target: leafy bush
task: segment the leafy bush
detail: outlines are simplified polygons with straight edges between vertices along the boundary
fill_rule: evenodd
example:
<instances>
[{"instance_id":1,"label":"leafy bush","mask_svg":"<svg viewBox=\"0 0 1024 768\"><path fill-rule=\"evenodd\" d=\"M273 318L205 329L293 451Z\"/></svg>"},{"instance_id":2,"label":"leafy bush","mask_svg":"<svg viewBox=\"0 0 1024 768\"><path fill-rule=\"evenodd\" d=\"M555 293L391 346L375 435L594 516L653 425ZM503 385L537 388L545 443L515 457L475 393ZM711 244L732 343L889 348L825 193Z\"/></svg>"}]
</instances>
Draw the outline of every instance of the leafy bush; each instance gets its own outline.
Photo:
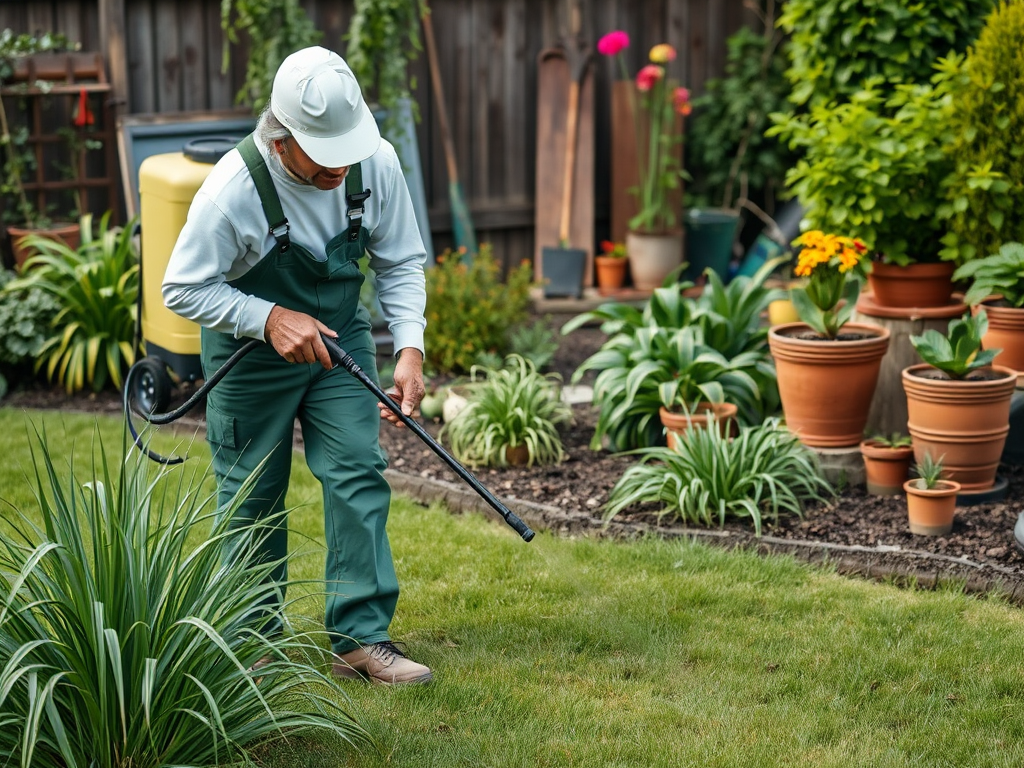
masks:
<instances>
[{"instance_id":1,"label":"leafy bush","mask_svg":"<svg viewBox=\"0 0 1024 768\"><path fill-rule=\"evenodd\" d=\"M485 371L486 380L474 389L467 405L454 419L443 427L441 437L447 439L455 456L461 461L471 466L504 466L508 463L506 449L525 445L528 451L527 465L555 463L565 458L557 426L572 420L571 408L561 400L556 385L561 379L555 374L541 375L533 363L517 355L509 355L504 369Z\"/></svg>"},{"instance_id":2,"label":"leafy bush","mask_svg":"<svg viewBox=\"0 0 1024 768\"><path fill-rule=\"evenodd\" d=\"M556 334L544 320L538 320L532 324L524 325L518 327L511 332L509 343L509 353L519 355L533 363L537 370L544 370L552 361L559 345Z\"/></svg>"},{"instance_id":3,"label":"leafy bush","mask_svg":"<svg viewBox=\"0 0 1024 768\"><path fill-rule=\"evenodd\" d=\"M961 318L955 318L949 322L946 336L934 329L927 330L922 335L910 337L911 343L924 362L946 373L953 379L962 379L973 370L990 365L1001 349L982 349L982 339L988 328L987 313L981 309L974 317L968 312Z\"/></svg>"},{"instance_id":4,"label":"leafy bush","mask_svg":"<svg viewBox=\"0 0 1024 768\"><path fill-rule=\"evenodd\" d=\"M688 132L687 169L693 180L686 190L688 199L692 205L733 207L739 179L745 179L751 189L764 190L773 199L775 190L782 187L786 171L795 163L795 155L781 142L763 135L770 124L768 115L786 109L790 86L784 75L786 59L774 29L767 35L759 35L744 26L728 39L725 78L707 81L705 94L694 100L695 118Z\"/></svg>"},{"instance_id":5,"label":"leafy bush","mask_svg":"<svg viewBox=\"0 0 1024 768\"><path fill-rule=\"evenodd\" d=\"M953 209L946 240L946 257L963 261L997 251L1005 241L1024 241L1024 146L1021 142L1024 128L1024 3L1013 2L1001 4L990 16L975 45L969 52L966 65L967 81L954 95L954 109L950 117L955 139L950 149L956 165L948 190Z\"/></svg>"},{"instance_id":6,"label":"leafy bush","mask_svg":"<svg viewBox=\"0 0 1024 768\"><path fill-rule=\"evenodd\" d=\"M50 324L61 308L59 301L49 294L35 287L23 288L9 288L8 286L17 276L13 271L0 269L0 328L4 329L0 337L0 366L18 366L35 361L49 333Z\"/></svg>"},{"instance_id":7,"label":"leafy bush","mask_svg":"<svg viewBox=\"0 0 1024 768\"><path fill-rule=\"evenodd\" d=\"M1002 245L998 252L966 263L955 272L953 277L955 281L970 280L971 284L964 296L964 302L971 306L979 304L990 295L999 294L1010 306L1018 308L1024 307L1024 244L1013 242Z\"/></svg>"},{"instance_id":8,"label":"leafy bush","mask_svg":"<svg viewBox=\"0 0 1024 768\"><path fill-rule=\"evenodd\" d=\"M527 262L511 270L503 284L490 244L483 243L471 263L466 263L457 252L449 250L438 256L436 266L427 270L426 280L427 300L425 342L427 368L433 372L447 374L469 372L481 351L503 354L509 349L508 329L522 323L527 315L532 270Z\"/></svg>"},{"instance_id":9,"label":"leafy bush","mask_svg":"<svg viewBox=\"0 0 1024 768\"><path fill-rule=\"evenodd\" d=\"M34 473L41 528L17 511L0 532L0 749L10 764L119 767L130 765L219 765L246 757L246 745L307 729L326 729L352 743L368 743L368 734L333 699L342 694L330 679L302 659L322 658L323 652L311 637L301 634L260 634L271 622L285 617L252 610L282 586L268 579L277 562L252 565L253 542L262 534L229 532L229 520L255 479L217 515L216 494L201 498L197 480L165 468L155 472L143 454L126 450L120 468L110 461L102 445L85 483L72 464L69 479L61 479L43 435ZM267 655L273 660L261 668L259 685L247 670ZM216 517L211 534L195 545L195 527L208 525Z\"/></svg>"},{"instance_id":10,"label":"leafy bush","mask_svg":"<svg viewBox=\"0 0 1024 768\"><path fill-rule=\"evenodd\" d=\"M960 75L962 56L941 61L932 83L896 85L894 94L886 96L878 79L870 80L849 101L816 103L805 116L773 115L778 124L767 133L788 135L792 147L803 152L803 158L787 173L786 182L805 208L806 229L840 232L863 241L888 262L904 265L914 261L938 261L946 228L943 218L946 200L942 185L954 166L946 151L953 139L949 119L953 110L952 91Z\"/></svg>"},{"instance_id":11,"label":"leafy bush","mask_svg":"<svg viewBox=\"0 0 1024 768\"><path fill-rule=\"evenodd\" d=\"M932 65L935 60L952 52L962 53L973 42L993 4L993 0L949 0L940 4L908 0L787 0L778 24L790 37L789 51L791 62L787 75L793 86L792 101L797 104L828 102L852 96L862 88L865 81L875 79L884 93L897 84L927 83L932 74Z\"/></svg>"},{"instance_id":12,"label":"leafy bush","mask_svg":"<svg viewBox=\"0 0 1024 768\"><path fill-rule=\"evenodd\" d=\"M116 388L122 385L122 374L135 360L134 342L139 284L139 270L132 223L125 227L110 227L108 211L101 219L97 232L93 233L90 216L83 217L81 245L76 249L42 236L28 235L24 242L38 252L26 262L24 276L7 287L19 289L38 289L60 302L62 308L51 323L50 333L39 354L36 371L45 366L48 379L61 381L68 393L80 390L87 384L99 392L109 380Z\"/></svg>"},{"instance_id":13,"label":"leafy bush","mask_svg":"<svg viewBox=\"0 0 1024 768\"><path fill-rule=\"evenodd\" d=\"M761 325L760 316L770 301L783 296L783 292L765 289L764 281L779 262L770 260L754 276L739 276L725 286L715 272L708 270L708 281L699 299L683 297L682 286L656 289L642 310L627 304L609 303L573 318L561 328L564 335L587 323L598 319L609 338L598 352L586 359L571 377L577 383L588 370L599 371L595 384L594 403L601 410L591 447L597 449L606 435L614 451L658 444L662 439L662 429L657 417L662 401L657 385L670 382L680 372L673 367L686 359L673 345L685 341L679 331L690 328L685 337L715 355L715 365L723 372L735 373L743 383L730 384L726 394L735 396L744 423L757 423L778 408L779 400L774 366L768 353L767 328ZM659 372L645 382L643 374L633 372L635 366L645 359L643 370ZM756 395L751 392L747 381L753 381Z\"/></svg>"},{"instance_id":14,"label":"leafy bush","mask_svg":"<svg viewBox=\"0 0 1024 768\"><path fill-rule=\"evenodd\" d=\"M741 429L737 438L724 437L712 424L707 429L686 431L673 449L658 447L640 449L634 452L641 457L639 463L630 467L612 489L604 511L606 521L629 507L645 503L660 504L659 519L667 514L686 523L723 526L728 517L750 518L759 536L765 517L776 523L781 513L790 513L802 517L803 503L809 500L822 500L831 493L831 487L821 476L814 453L780 425L776 419L769 419L762 425Z\"/></svg>"}]
</instances>

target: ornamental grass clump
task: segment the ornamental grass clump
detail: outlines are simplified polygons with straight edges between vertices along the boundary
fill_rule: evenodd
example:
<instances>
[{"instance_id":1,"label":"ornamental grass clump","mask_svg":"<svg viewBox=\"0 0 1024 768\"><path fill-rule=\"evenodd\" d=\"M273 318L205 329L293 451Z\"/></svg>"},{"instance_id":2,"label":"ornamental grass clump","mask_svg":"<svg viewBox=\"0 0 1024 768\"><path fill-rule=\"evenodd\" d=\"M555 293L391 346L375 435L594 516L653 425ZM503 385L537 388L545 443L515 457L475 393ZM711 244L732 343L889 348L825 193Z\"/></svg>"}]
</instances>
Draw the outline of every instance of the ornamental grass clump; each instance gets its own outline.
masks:
<instances>
[{"instance_id":1,"label":"ornamental grass clump","mask_svg":"<svg viewBox=\"0 0 1024 768\"><path fill-rule=\"evenodd\" d=\"M557 385L562 379L556 374L540 374L533 363L518 355L508 355L503 369L484 369L485 381L474 389L466 406L454 419L443 427L440 437L447 441L454 455L468 466L505 466L514 462L516 449L526 452L525 465L558 463L565 455L557 427L572 420L572 408L561 399Z\"/></svg>"},{"instance_id":2,"label":"ornamental grass clump","mask_svg":"<svg viewBox=\"0 0 1024 768\"><path fill-rule=\"evenodd\" d=\"M794 274L809 279L805 287L791 289L791 297L801 320L826 339L837 339L842 328L851 319L860 291L860 282L856 278L850 279L850 274L860 267L867 252L866 246L859 240L814 230L806 232L796 239L793 244L800 248Z\"/></svg>"},{"instance_id":3,"label":"ornamental grass clump","mask_svg":"<svg viewBox=\"0 0 1024 768\"><path fill-rule=\"evenodd\" d=\"M811 500L824 501L834 493L831 486L821 475L815 454L772 418L757 427L742 428L737 438L724 437L711 419L707 429L689 430L677 441L674 449L659 447L639 449L633 452L641 457L639 463L629 468L610 492L604 515L606 521L628 508L647 503L659 505L658 520L666 516L687 524L723 526L729 518L749 518L760 536L765 519L777 524L780 514L792 514L802 517L804 504Z\"/></svg>"},{"instance_id":4,"label":"ornamental grass clump","mask_svg":"<svg viewBox=\"0 0 1024 768\"><path fill-rule=\"evenodd\" d=\"M124 444L122 465L114 466L100 442L99 455L83 478L73 460L66 479L56 466L45 436L38 435L38 456L33 452L37 526L26 511L12 510L0 531L0 754L4 765L110 768L248 763L247 746L312 729L323 729L357 746L372 743L364 728L337 703L344 695L333 681L311 664L326 663L321 641L307 633L294 633L282 613L254 610L286 586L269 579L277 562L253 564L253 546L266 531L231 532L228 523L256 479L250 476L241 493L218 510L216 494L200 492L198 480L174 469L153 470L148 458ZM270 659L256 678L248 670L264 656ZM283 623L286 632L269 632Z\"/></svg>"}]
</instances>

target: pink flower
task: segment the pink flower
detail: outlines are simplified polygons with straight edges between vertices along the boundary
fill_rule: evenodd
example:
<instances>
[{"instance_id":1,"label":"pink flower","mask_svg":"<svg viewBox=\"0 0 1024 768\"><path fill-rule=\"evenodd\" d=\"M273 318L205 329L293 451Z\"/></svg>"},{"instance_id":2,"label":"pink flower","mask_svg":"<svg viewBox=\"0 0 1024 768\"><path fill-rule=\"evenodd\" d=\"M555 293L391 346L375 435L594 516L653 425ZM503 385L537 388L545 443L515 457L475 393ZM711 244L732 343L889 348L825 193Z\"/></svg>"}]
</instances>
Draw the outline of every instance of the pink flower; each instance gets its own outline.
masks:
<instances>
[{"instance_id":1,"label":"pink flower","mask_svg":"<svg viewBox=\"0 0 1024 768\"><path fill-rule=\"evenodd\" d=\"M629 46L629 37L627 33L619 30L615 30L604 35L597 43L597 49L600 54L607 56L615 56Z\"/></svg>"},{"instance_id":2,"label":"pink flower","mask_svg":"<svg viewBox=\"0 0 1024 768\"><path fill-rule=\"evenodd\" d=\"M676 51L670 44L660 44L655 46L650 50L649 57L650 61L657 63L666 63L675 60L676 56Z\"/></svg>"},{"instance_id":3,"label":"pink flower","mask_svg":"<svg viewBox=\"0 0 1024 768\"><path fill-rule=\"evenodd\" d=\"M676 112L683 115L688 115L692 112L692 107L689 101L690 93L688 89L684 87L676 87L673 92L673 107Z\"/></svg>"},{"instance_id":4,"label":"pink flower","mask_svg":"<svg viewBox=\"0 0 1024 768\"><path fill-rule=\"evenodd\" d=\"M636 80L636 85L639 91L644 92L650 91L653 86L664 76L664 69L659 66L651 64L644 67L639 71Z\"/></svg>"}]
</instances>

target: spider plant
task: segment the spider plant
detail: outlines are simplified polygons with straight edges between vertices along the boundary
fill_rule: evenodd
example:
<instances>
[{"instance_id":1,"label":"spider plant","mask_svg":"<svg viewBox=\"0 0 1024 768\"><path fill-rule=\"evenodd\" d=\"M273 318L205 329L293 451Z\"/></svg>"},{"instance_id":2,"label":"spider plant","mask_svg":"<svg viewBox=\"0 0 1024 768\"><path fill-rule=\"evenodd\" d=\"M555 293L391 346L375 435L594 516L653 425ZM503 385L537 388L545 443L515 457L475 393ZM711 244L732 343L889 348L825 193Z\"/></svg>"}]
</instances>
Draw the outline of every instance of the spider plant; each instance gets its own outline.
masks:
<instances>
[{"instance_id":1,"label":"spider plant","mask_svg":"<svg viewBox=\"0 0 1024 768\"><path fill-rule=\"evenodd\" d=\"M45 366L48 379L59 379L69 394L90 385L94 391L100 391L109 379L116 388L122 386L122 372L134 362L134 340L139 284L139 268L132 223L123 228L109 226L110 211L101 218L97 231L93 232L91 216L82 218L81 243L76 249L46 237L31 234L24 239L24 244L37 252L24 265L24 276L10 285L11 289L35 287L52 296L61 304L61 309L51 323L51 331L36 360L36 371Z\"/></svg>"},{"instance_id":2,"label":"spider plant","mask_svg":"<svg viewBox=\"0 0 1024 768\"><path fill-rule=\"evenodd\" d=\"M232 512L251 489L255 477L218 513L216 495L202 495L196 476L187 477L178 469L152 470L149 460L123 443L124 458L119 468L101 445L84 478L76 469L73 456L67 479L58 472L44 434L37 433L38 455L33 447L36 510L10 513L0 532L0 751L11 765L51 765L110 768L132 765L205 765L246 759L247 745L308 729L325 729L356 745L370 743L367 733L335 700L344 695L310 660L322 661L323 651L309 634L286 632L263 636L269 621L286 622L280 613L252 610L284 586L267 579L276 563L252 564L251 548L262 532L228 532ZM266 655L273 660L261 669L259 682L246 670ZM212 527L202 539L194 533Z\"/></svg>"},{"instance_id":3,"label":"spider plant","mask_svg":"<svg viewBox=\"0 0 1024 768\"><path fill-rule=\"evenodd\" d=\"M802 516L803 504L809 500L822 500L833 494L831 486L821 475L815 455L773 417L759 426L742 428L738 437L730 439L713 427L687 432L673 450L659 446L632 451L642 459L626 471L610 492L605 511L605 521L636 504L651 503L660 505L659 520L666 515L686 523L709 526L717 523L721 527L729 517L750 518L758 536L766 518L775 523L783 512Z\"/></svg>"},{"instance_id":4,"label":"spider plant","mask_svg":"<svg viewBox=\"0 0 1024 768\"><path fill-rule=\"evenodd\" d=\"M917 478L915 482L918 488L928 490L935 489L944 478L945 470L941 456L937 459L932 456L930 452L926 451L919 462L916 463L912 469Z\"/></svg>"},{"instance_id":5,"label":"spider plant","mask_svg":"<svg viewBox=\"0 0 1024 768\"><path fill-rule=\"evenodd\" d=\"M486 380L474 389L467 405L452 421L445 424L440 436L448 442L455 457L469 466L504 466L509 463L508 452L524 445L527 452L526 465L557 463L565 457L557 426L572 420L571 408L561 400L557 386L561 378L556 374L540 374L533 363L518 355L507 356L505 369L485 369Z\"/></svg>"}]
</instances>

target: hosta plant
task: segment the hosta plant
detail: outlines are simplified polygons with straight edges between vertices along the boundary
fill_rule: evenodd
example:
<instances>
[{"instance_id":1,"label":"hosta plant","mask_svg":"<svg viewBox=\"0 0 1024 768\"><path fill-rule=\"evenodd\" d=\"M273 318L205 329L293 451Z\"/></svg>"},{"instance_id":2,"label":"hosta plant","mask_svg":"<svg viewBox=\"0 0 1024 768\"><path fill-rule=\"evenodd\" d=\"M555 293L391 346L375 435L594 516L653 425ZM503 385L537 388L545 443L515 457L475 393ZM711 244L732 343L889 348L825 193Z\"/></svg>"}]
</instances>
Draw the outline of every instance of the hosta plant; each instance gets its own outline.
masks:
<instances>
[{"instance_id":1,"label":"hosta plant","mask_svg":"<svg viewBox=\"0 0 1024 768\"><path fill-rule=\"evenodd\" d=\"M964 302L972 306L980 303L990 296L998 294L1010 306L1016 308L1024 308L1024 244L1013 242L1002 244L998 252L976 260L970 261L958 268L954 275L954 280L970 280L970 286L964 296Z\"/></svg>"},{"instance_id":2,"label":"hosta plant","mask_svg":"<svg viewBox=\"0 0 1024 768\"><path fill-rule=\"evenodd\" d=\"M781 514L802 515L805 502L824 499L832 494L831 485L821 476L815 454L779 424L777 419L768 419L761 425L741 429L738 438L728 438L715 428L687 431L673 449L658 447L640 449L634 452L642 458L627 470L610 492L605 509L606 520L631 507L647 503L659 505L659 518L667 516L688 524L722 526L729 518L748 518L759 536L765 519L776 523Z\"/></svg>"},{"instance_id":3,"label":"hosta plant","mask_svg":"<svg viewBox=\"0 0 1024 768\"><path fill-rule=\"evenodd\" d=\"M968 313L961 318L955 318L949 322L946 336L934 329L928 329L923 335L909 337L912 344L924 362L944 372L952 379L963 379L974 370L991 365L993 360L1002 349L982 349L982 339L988 328L987 313L981 309L976 315L972 316Z\"/></svg>"},{"instance_id":4,"label":"hosta plant","mask_svg":"<svg viewBox=\"0 0 1024 768\"><path fill-rule=\"evenodd\" d=\"M83 217L80 246L74 250L63 243L38 235L27 235L23 243L38 252L25 263L24 276L10 284L11 288L36 288L56 299L62 307L52 321L48 336L36 361L36 370L45 368L47 378L59 380L70 394L87 386L98 392L109 382L119 389L125 371L135 361L134 341L139 285L139 267L132 226L110 227L108 211L101 219L97 231L93 231L90 216Z\"/></svg>"},{"instance_id":5,"label":"hosta plant","mask_svg":"<svg viewBox=\"0 0 1024 768\"><path fill-rule=\"evenodd\" d=\"M440 435L458 459L470 466L504 466L510 463L509 452L525 446L527 465L557 463L565 457L557 427L572 420L571 407L560 399L558 374L540 374L532 362L518 355L508 355L505 368L484 370L485 380L473 390L468 403L452 421L446 423Z\"/></svg>"},{"instance_id":6,"label":"hosta plant","mask_svg":"<svg viewBox=\"0 0 1024 768\"><path fill-rule=\"evenodd\" d=\"M217 498L179 470L157 469L139 452L125 449L119 466L101 444L83 474L72 457L70 471L62 471L43 434L33 457L36 509L6 511L6 525L0 529L0 749L5 765L122 768L129 766L201 766L246 761L247 746L308 729L324 729L354 744L370 743L364 729L337 702L345 699L335 683L312 664L325 664L322 639L288 630L287 620L276 612L252 610L285 586L268 579L277 562L253 565L252 548L262 531L230 532L229 519L255 480L251 477L240 495L218 510ZM265 656L272 660L255 677L248 669ZM287 631L263 634L273 624L283 623Z\"/></svg>"}]
</instances>

